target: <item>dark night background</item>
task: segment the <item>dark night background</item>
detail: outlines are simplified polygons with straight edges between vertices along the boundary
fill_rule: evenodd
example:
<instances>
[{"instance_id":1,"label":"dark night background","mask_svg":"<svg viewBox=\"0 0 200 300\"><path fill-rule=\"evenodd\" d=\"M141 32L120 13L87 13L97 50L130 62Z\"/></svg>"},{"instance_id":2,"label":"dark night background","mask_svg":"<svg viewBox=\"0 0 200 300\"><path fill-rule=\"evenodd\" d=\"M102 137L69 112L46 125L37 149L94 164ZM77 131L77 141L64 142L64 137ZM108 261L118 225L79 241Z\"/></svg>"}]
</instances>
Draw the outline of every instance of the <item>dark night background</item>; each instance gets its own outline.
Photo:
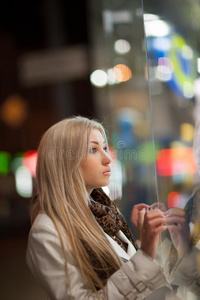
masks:
<instances>
[{"instance_id":1,"label":"dark night background","mask_svg":"<svg viewBox=\"0 0 200 300\"><path fill-rule=\"evenodd\" d=\"M18 1L2 0L0 4L0 151L6 151L12 155L29 150L35 150L44 131L60 119L76 114L94 117L93 98L92 90L89 79L89 73L79 78L47 84L28 87L20 83L19 76L19 58L26 53L44 50L50 50L58 48L76 46L85 46L89 58L89 46L87 15L87 5L85 1L43 0ZM15 192L14 174L0 175L0 295L0 300L35 300L45 299L44 293L36 283L26 265L25 260L25 255L28 232L30 227L29 208L29 199L22 198ZM17 122L12 119L12 113L16 117L12 104L19 100L23 107L17 107L19 112L18 118L23 117ZM3 199L6 194L8 199ZM88 71L89 69L89 59L88 60Z\"/></svg>"},{"instance_id":2,"label":"dark night background","mask_svg":"<svg viewBox=\"0 0 200 300\"><path fill-rule=\"evenodd\" d=\"M93 105L92 92L89 80L89 74L83 78L65 81L54 84L43 85L34 87L25 87L20 84L18 73L18 61L19 57L26 53L43 50L82 45L86 46L89 54L88 39L88 31L86 19L87 7L85 1L43 1L45 0L21 1L0 1L0 111L5 100L12 95L18 94L24 99L28 112L27 116L19 126L10 126L0 119L0 130L1 134L0 151L9 151L13 153L27 149L35 149L38 143L38 139L45 130L53 123L62 118L75 114L79 114L88 116L93 114ZM58 95L58 89L62 89L62 93L66 94L61 100Z\"/></svg>"}]
</instances>

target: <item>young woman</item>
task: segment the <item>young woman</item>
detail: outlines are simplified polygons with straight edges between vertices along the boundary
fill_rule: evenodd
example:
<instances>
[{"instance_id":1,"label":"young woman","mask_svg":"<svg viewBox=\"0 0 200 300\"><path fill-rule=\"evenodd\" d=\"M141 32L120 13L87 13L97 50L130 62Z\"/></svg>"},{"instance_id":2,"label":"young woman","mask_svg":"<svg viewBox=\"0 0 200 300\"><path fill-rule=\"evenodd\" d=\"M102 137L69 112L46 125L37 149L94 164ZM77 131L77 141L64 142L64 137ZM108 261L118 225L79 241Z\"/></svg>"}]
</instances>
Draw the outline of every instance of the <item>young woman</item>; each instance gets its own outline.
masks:
<instances>
[{"instance_id":1,"label":"young woman","mask_svg":"<svg viewBox=\"0 0 200 300\"><path fill-rule=\"evenodd\" d=\"M165 216L159 209L148 211L145 203L135 207L133 215L136 217L137 221L142 218L142 229L140 230L141 248L138 249L132 234L125 221L111 201L101 188L109 184L109 178L111 174L111 158L109 154L105 131L100 123L78 116L61 121L50 128L44 135L39 145L37 167L37 194L32 204L32 213L33 223L28 240L27 253L27 263L33 273L51 299L62 300L71 299L75 300L108 299L112 300L135 299L140 296L142 300L156 289L168 283L167 282L162 270L154 261L159 233L166 229L164 225L165 221Z\"/></svg>"}]
</instances>

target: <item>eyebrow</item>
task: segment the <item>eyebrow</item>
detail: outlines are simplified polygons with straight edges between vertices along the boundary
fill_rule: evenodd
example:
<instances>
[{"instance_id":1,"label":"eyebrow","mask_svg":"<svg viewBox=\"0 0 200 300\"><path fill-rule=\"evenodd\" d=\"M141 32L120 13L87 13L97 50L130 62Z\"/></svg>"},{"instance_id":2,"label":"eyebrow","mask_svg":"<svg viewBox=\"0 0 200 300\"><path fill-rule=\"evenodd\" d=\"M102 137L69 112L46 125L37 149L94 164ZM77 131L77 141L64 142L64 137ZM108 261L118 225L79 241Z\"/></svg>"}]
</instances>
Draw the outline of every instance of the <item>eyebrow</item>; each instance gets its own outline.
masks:
<instances>
[{"instance_id":1,"label":"eyebrow","mask_svg":"<svg viewBox=\"0 0 200 300\"><path fill-rule=\"evenodd\" d=\"M90 141L90 143L93 143L98 145L100 144L96 141ZM104 140L103 143L104 144L107 142Z\"/></svg>"}]
</instances>

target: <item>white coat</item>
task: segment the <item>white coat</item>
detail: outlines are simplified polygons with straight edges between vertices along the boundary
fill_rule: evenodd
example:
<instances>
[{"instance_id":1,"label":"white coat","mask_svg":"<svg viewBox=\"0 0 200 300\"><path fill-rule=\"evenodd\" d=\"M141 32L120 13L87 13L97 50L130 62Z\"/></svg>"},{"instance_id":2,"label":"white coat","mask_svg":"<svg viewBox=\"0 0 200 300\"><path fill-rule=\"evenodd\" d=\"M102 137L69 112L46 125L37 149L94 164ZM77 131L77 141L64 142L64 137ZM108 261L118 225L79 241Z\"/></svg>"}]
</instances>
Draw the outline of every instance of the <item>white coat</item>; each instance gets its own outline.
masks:
<instances>
[{"instance_id":1,"label":"white coat","mask_svg":"<svg viewBox=\"0 0 200 300\"><path fill-rule=\"evenodd\" d=\"M38 215L31 229L29 236L27 250L27 264L36 278L49 296L51 300L66 300L70 299L77 300L89 300L96 299L95 295L84 280L81 274L76 261L69 249L66 249L68 269L71 287L71 299L70 296L70 291L65 272L64 256L63 255L59 237L52 221L45 213ZM111 238L106 234L107 239L112 245L117 254L121 257L129 260L116 272L108 279L106 286L106 294L108 300L126 300L143 299L149 295L156 289L167 284L167 281L162 270L146 253L141 250L135 251L135 249L121 231L119 236L128 243L128 249L127 253ZM102 291L98 291L103 300L103 296Z\"/></svg>"}]
</instances>

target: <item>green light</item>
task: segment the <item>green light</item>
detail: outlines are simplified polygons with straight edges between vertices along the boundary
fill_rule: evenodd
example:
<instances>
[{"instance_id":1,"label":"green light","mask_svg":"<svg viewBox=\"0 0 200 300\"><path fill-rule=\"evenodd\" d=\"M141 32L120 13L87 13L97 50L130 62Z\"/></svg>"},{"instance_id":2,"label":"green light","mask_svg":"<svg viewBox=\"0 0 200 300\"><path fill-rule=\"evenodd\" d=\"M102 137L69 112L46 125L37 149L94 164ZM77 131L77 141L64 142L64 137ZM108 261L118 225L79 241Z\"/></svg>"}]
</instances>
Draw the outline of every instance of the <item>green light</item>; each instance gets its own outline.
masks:
<instances>
[{"instance_id":1,"label":"green light","mask_svg":"<svg viewBox=\"0 0 200 300\"><path fill-rule=\"evenodd\" d=\"M0 174L3 175L7 175L10 171L10 165L11 157L10 153L3 151L1 152L0 153Z\"/></svg>"}]
</instances>

